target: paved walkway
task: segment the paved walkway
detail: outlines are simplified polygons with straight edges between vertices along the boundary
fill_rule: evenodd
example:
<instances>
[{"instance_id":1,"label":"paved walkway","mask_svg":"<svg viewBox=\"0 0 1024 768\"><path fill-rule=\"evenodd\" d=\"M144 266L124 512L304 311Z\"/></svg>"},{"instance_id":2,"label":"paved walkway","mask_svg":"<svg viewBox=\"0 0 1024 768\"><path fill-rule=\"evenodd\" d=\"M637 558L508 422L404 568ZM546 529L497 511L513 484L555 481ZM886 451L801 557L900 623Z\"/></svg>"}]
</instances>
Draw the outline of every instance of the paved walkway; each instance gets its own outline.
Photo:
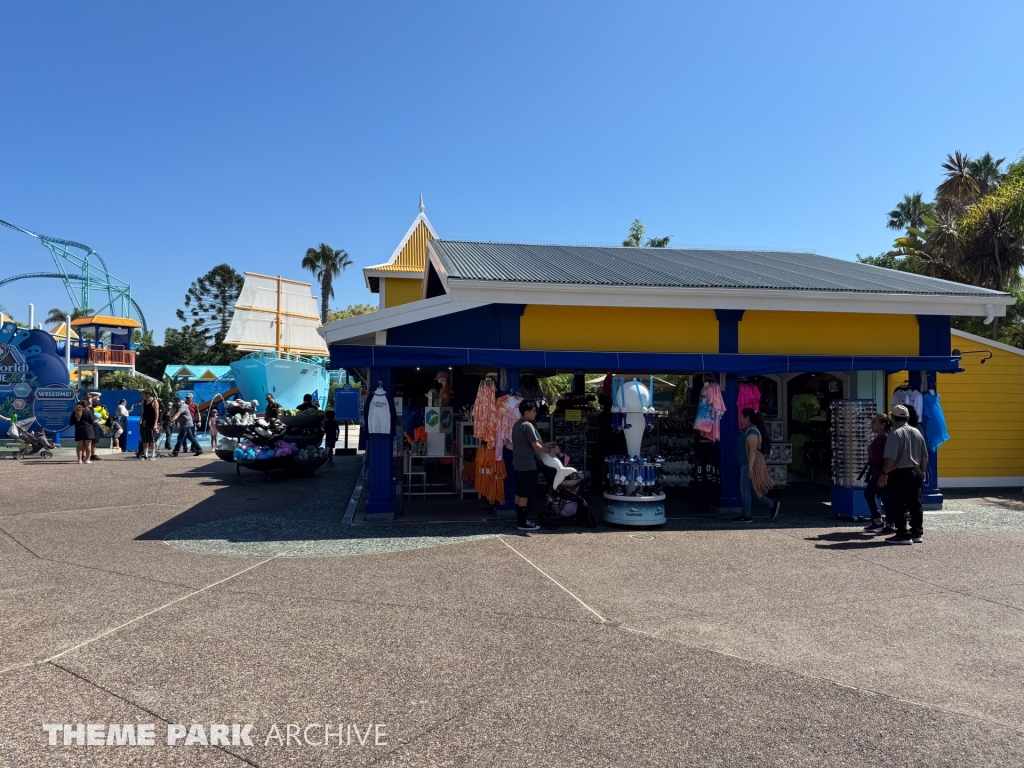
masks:
<instances>
[{"instance_id":1,"label":"paved walkway","mask_svg":"<svg viewBox=\"0 0 1024 768\"><path fill-rule=\"evenodd\" d=\"M927 516L925 545L886 547L832 517L819 493L789 491L779 524L743 528L682 507L664 529L629 531L606 528L518 537L505 521L354 527L341 522L358 471L351 461L324 468L319 477L269 480L213 459L184 457L145 463L117 456L84 468L55 460L0 463L0 765L304 766L309 765L444 766L924 766L1024 765L1024 497L953 498L942 515ZM43 723L155 724L156 746L116 747L48 746ZM166 745L168 725L250 724L251 746ZM346 733L342 745L277 744L273 731L327 722ZM367 724L385 724L381 746L364 736ZM363 745L346 725L357 724Z\"/></svg>"}]
</instances>

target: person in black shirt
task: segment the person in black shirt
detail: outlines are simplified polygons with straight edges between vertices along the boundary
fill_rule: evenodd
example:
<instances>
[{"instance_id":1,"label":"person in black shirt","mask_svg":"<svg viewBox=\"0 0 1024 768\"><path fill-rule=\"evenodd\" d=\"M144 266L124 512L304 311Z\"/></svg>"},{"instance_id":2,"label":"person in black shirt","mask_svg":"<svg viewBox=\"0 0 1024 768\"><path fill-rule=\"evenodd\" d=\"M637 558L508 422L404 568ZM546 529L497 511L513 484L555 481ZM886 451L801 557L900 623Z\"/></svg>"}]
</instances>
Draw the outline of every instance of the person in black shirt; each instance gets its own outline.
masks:
<instances>
[{"instance_id":1,"label":"person in black shirt","mask_svg":"<svg viewBox=\"0 0 1024 768\"><path fill-rule=\"evenodd\" d=\"M335 410L327 410L325 413L324 427L325 433L325 448L327 452L327 459L328 463L333 464L334 453L339 433L339 426L335 418L336 414Z\"/></svg>"},{"instance_id":2,"label":"person in black shirt","mask_svg":"<svg viewBox=\"0 0 1024 768\"><path fill-rule=\"evenodd\" d=\"M311 394L305 394L303 397L303 402L297 407L296 411L318 410L318 406L313 403L313 399Z\"/></svg>"},{"instance_id":3,"label":"person in black shirt","mask_svg":"<svg viewBox=\"0 0 1024 768\"><path fill-rule=\"evenodd\" d=\"M265 418L268 419L278 418L280 410L280 406L272 394L267 393L266 398L267 403L265 411Z\"/></svg>"}]
</instances>

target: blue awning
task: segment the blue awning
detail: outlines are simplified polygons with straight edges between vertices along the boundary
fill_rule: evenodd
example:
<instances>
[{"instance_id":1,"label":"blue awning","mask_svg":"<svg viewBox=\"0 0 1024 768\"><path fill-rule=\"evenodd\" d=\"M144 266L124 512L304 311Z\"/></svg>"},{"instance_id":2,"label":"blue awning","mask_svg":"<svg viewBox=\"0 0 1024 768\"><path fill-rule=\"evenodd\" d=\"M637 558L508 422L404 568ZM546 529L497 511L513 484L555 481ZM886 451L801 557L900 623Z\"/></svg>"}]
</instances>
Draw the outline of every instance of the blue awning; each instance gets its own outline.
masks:
<instances>
[{"instance_id":1,"label":"blue awning","mask_svg":"<svg viewBox=\"0 0 1024 768\"><path fill-rule=\"evenodd\" d=\"M905 370L922 370L951 373L959 371L959 358L948 356L863 356L724 354L546 351L510 349L335 345L329 347L332 368L391 367L421 367L476 366L496 368L555 369L582 371L641 371L655 373L687 373L706 372L756 375L798 372L874 370L894 371Z\"/></svg>"}]
</instances>

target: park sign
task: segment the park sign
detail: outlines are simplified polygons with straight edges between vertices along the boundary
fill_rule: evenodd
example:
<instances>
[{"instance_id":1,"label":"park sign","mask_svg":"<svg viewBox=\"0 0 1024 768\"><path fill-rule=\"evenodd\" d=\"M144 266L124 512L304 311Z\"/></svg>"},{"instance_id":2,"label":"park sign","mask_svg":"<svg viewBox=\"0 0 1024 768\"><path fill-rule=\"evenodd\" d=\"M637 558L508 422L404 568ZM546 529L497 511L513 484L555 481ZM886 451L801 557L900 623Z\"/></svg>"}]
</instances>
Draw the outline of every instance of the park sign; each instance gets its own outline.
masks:
<instances>
[{"instance_id":1,"label":"park sign","mask_svg":"<svg viewBox=\"0 0 1024 768\"><path fill-rule=\"evenodd\" d=\"M5 322L0 327L0 415L12 420L25 421L36 418L46 431L58 431L67 427L76 397L69 384L69 374L63 358L59 355L55 339L44 330L19 328L12 322Z\"/></svg>"},{"instance_id":2,"label":"park sign","mask_svg":"<svg viewBox=\"0 0 1024 768\"><path fill-rule=\"evenodd\" d=\"M36 423L46 431L53 432L61 431L69 426L70 418L77 402L77 394L70 386L61 384L54 384L37 388L34 393L33 406L33 413L36 418Z\"/></svg>"}]
</instances>

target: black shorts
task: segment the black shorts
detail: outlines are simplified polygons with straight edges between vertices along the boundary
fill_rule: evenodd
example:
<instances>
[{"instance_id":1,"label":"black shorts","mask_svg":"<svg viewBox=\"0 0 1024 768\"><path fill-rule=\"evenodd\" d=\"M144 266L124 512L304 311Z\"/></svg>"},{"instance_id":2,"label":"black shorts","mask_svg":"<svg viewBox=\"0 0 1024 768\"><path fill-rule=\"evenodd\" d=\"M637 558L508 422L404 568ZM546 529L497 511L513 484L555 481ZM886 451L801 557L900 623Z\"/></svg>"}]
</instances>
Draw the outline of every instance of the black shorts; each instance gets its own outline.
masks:
<instances>
[{"instance_id":1,"label":"black shorts","mask_svg":"<svg viewBox=\"0 0 1024 768\"><path fill-rule=\"evenodd\" d=\"M536 493L537 481L537 469L525 471L515 471L515 495L522 498L533 499Z\"/></svg>"},{"instance_id":2,"label":"black shorts","mask_svg":"<svg viewBox=\"0 0 1024 768\"><path fill-rule=\"evenodd\" d=\"M156 443L156 429L149 427L142 427L140 430L140 443Z\"/></svg>"}]
</instances>

